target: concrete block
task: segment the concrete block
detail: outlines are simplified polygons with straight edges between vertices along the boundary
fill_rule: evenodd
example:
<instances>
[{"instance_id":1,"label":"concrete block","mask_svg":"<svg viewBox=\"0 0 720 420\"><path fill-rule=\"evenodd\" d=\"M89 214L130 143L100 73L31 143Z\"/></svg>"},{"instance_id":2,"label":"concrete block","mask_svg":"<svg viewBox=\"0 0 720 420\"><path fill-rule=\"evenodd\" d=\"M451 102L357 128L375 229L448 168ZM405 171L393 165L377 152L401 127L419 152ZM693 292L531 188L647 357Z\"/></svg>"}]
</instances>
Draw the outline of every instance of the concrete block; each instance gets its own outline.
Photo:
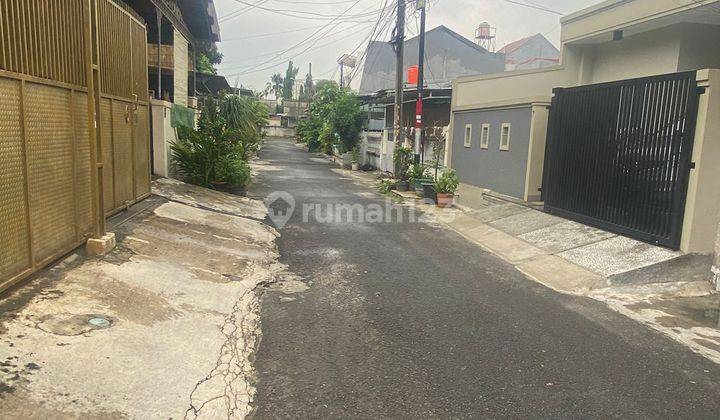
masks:
<instances>
[{"instance_id":1,"label":"concrete block","mask_svg":"<svg viewBox=\"0 0 720 420\"><path fill-rule=\"evenodd\" d=\"M520 238L550 253L554 254L578 247L594 243L617 236L611 233L570 221L562 223L558 224L524 234L520 236Z\"/></svg>"},{"instance_id":2,"label":"concrete block","mask_svg":"<svg viewBox=\"0 0 720 420\"><path fill-rule=\"evenodd\" d=\"M534 280L550 288L559 292L579 295L583 295L591 290L604 287L605 283L604 279L600 276L559 257L552 255L544 255L532 259L517 266L518 270Z\"/></svg>"},{"instance_id":3,"label":"concrete block","mask_svg":"<svg viewBox=\"0 0 720 420\"><path fill-rule=\"evenodd\" d=\"M546 254L544 251L512 236L486 225L461 233L471 240L498 256L507 261L514 264L542 255Z\"/></svg>"},{"instance_id":4,"label":"concrete block","mask_svg":"<svg viewBox=\"0 0 720 420\"><path fill-rule=\"evenodd\" d=\"M104 255L114 249L116 245L116 238L114 233L110 232L99 238L92 238L87 240L86 247L86 252L90 255Z\"/></svg>"},{"instance_id":5,"label":"concrete block","mask_svg":"<svg viewBox=\"0 0 720 420\"><path fill-rule=\"evenodd\" d=\"M681 253L641 242L625 237L618 236L607 240L569 250L558 254L561 257L601 275L609 276L649 266L679 257Z\"/></svg>"},{"instance_id":6,"label":"concrete block","mask_svg":"<svg viewBox=\"0 0 720 420\"><path fill-rule=\"evenodd\" d=\"M507 233L514 235L520 235L544 228L565 222L567 220L539 211L532 211L528 212L524 212L490 222L489 224L494 227Z\"/></svg>"}]
</instances>

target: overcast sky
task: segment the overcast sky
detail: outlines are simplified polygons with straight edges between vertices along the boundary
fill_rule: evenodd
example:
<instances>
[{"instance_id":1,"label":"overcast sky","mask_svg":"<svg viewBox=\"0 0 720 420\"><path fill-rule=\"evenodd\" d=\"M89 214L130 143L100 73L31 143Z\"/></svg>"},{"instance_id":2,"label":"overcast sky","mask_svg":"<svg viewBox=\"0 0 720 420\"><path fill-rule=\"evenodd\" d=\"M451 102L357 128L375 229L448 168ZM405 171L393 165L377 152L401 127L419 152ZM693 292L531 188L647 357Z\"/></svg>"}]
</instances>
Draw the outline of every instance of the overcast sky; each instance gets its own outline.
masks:
<instances>
[{"instance_id":1,"label":"overcast sky","mask_svg":"<svg viewBox=\"0 0 720 420\"><path fill-rule=\"evenodd\" d=\"M300 68L299 76L303 78L312 62L314 78L339 78L336 61L345 52L361 56L384 4L391 4L392 0L214 0L220 21L222 42L218 45L225 57L219 72L227 77L231 85L240 85L258 90L263 89L273 73L284 72L290 59ZM560 36L559 15L512 3L514 2L537 5L566 15L598 2L600 0L430 0L427 16L427 31L441 24L472 40L474 30L480 22L487 21L497 28L497 48L520 38L538 33L544 33L554 44L558 45ZM417 34L417 20L411 15L407 24L410 37ZM359 74L352 85L357 86ZM334 18L344 13L343 18ZM392 29L388 23L387 32ZM390 39L386 36L382 40Z\"/></svg>"}]
</instances>

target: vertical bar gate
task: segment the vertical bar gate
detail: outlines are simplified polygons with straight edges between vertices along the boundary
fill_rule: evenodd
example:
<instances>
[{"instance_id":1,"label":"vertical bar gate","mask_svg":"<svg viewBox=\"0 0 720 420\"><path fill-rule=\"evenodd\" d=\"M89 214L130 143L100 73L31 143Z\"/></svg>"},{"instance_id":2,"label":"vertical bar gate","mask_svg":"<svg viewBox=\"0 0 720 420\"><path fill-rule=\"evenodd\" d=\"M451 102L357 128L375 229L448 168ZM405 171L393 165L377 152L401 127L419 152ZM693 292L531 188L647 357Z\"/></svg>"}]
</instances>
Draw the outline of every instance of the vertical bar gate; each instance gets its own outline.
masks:
<instances>
[{"instance_id":1,"label":"vertical bar gate","mask_svg":"<svg viewBox=\"0 0 720 420\"><path fill-rule=\"evenodd\" d=\"M548 212L651 243L677 249L680 243L699 97L695 71L593 85L555 89L550 115L543 184L543 199Z\"/></svg>"}]
</instances>

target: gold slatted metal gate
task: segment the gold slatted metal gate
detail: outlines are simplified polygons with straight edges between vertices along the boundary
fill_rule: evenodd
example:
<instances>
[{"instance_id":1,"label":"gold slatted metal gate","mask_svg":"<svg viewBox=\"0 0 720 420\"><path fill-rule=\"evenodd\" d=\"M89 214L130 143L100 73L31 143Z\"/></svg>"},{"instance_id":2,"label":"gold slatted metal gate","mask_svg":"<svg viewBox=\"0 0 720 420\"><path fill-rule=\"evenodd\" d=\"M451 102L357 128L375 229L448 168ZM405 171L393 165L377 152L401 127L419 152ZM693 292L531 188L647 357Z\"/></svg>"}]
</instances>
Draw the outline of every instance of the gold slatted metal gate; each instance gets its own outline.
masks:
<instances>
[{"instance_id":1,"label":"gold slatted metal gate","mask_svg":"<svg viewBox=\"0 0 720 420\"><path fill-rule=\"evenodd\" d=\"M100 65L99 133L102 149L102 161L104 165L102 185L104 211L108 216L148 196L150 192L150 173L149 112L146 29L144 24L110 1L103 0L98 3L98 49Z\"/></svg>"},{"instance_id":2,"label":"gold slatted metal gate","mask_svg":"<svg viewBox=\"0 0 720 420\"><path fill-rule=\"evenodd\" d=\"M105 201L104 210L111 212L149 195L149 130L145 25L109 0L0 0L0 290L8 287L80 245L105 226L98 207ZM112 155L96 156L94 133L95 110L98 110L99 134L105 151L112 150ZM99 171L93 169L94 163L108 162L108 166ZM102 189L98 189L96 180L106 174ZM96 105L98 79L102 102ZM99 42L93 42L93 32L98 34Z\"/></svg>"}]
</instances>

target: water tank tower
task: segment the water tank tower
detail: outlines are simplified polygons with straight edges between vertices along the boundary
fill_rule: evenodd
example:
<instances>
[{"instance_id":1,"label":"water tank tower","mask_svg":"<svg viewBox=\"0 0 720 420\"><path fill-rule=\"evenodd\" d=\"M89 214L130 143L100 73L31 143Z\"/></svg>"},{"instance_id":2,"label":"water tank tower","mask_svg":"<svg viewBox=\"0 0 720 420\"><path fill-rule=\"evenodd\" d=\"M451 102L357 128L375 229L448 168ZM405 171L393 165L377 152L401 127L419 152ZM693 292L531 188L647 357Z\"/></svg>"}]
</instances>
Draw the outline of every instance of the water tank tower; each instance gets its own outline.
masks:
<instances>
[{"instance_id":1,"label":"water tank tower","mask_svg":"<svg viewBox=\"0 0 720 420\"><path fill-rule=\"evenodd\" d=\"M476 43L490 52L495 52L496 48L496 28L491 26L488 22L482 22L478 27L475 32L475 37Z\"/></svg>"}]
</instances>

